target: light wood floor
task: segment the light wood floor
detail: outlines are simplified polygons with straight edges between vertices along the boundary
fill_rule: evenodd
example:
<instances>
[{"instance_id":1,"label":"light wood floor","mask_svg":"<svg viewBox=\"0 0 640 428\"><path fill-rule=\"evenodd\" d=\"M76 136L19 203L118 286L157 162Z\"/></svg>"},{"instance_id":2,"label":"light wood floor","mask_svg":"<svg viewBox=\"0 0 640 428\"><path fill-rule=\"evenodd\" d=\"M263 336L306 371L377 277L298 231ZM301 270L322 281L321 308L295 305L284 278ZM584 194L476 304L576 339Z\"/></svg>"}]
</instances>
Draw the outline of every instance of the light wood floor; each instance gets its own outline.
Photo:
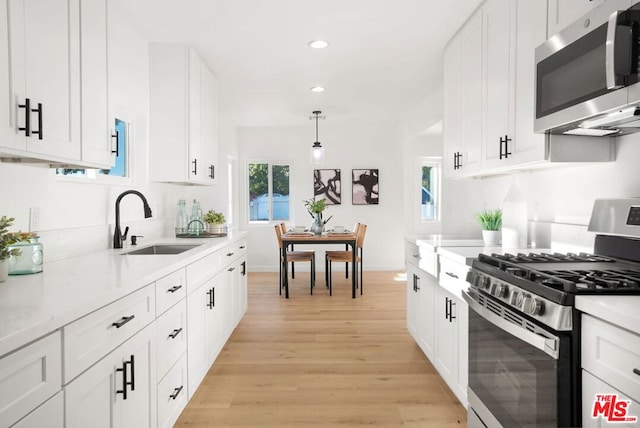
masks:
<instances>
[{"instance_id":1,"label":"light wood floor","mask_svg":"<svg viewBox=\"0 0 640 428\"><path fill-rule=\"evenodd\" d=\"M278 273L249 273L249 309L177 423L176 427L346 427L358 426L397 427L466 427L466 411L447 387L406 330L405 279L392 272L365 273L364 295L351 300L350 282L345 281L343 272L334 272L334 295L330 297L320 274L313 296L309 295L309 274L301 271L290 283L290 297L288 301L278 294Z\"/></svg>"}]
</instances>

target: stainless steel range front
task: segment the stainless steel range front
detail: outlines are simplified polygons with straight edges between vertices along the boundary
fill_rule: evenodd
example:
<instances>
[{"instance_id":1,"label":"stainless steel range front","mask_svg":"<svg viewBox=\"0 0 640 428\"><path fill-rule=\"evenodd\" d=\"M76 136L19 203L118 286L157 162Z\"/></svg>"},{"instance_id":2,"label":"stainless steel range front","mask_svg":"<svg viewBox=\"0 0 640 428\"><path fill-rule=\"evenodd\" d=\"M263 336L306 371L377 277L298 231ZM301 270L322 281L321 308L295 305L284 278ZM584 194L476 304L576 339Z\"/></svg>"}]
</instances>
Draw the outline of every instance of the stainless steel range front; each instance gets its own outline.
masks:
<instances>
[{"instance_id":1,"label":"stainless steel range front","mask_svg":"<svg viewBox=\"0 0 640 428\"><path fill-rule=\"evenodd\" d=\"M467 279L470 285L463 295L469 306L469 427L581 427L580 332L580 317L574 306L575 296L581 294L640 294L640 199L596 200L589 229L597 233L594 254L571 254L545 253L480 255L473 263Z\"/></svg>"}]
</instances>

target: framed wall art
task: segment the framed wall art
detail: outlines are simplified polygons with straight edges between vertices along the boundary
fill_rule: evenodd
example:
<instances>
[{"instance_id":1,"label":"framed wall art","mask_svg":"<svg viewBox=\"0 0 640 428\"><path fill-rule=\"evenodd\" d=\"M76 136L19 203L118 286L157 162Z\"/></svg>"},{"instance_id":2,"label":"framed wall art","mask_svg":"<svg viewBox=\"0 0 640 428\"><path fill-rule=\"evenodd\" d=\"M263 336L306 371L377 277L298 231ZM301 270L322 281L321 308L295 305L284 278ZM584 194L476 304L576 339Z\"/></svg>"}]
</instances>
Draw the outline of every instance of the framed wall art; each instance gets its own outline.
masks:
<instances>
[{"instance_id":1,"label":"framed wall art","mask_svg":"<svg viewBox=\"0 0 640 428\"><path fill-rule=\"evenodd\" d=\"M328 205L337 205L341 204L341 169L316 169L314 172L314 199L319 199L324 198Z\"/></svg>"},{"instance_id":2,"label":"framed wall art","mask_svg":"<svg viewBox=\"0 0 640 428\"><path fill-rule=\"evenodd\" d=\"M352 205L375 205L379 203L379 169L352 169Z\"/></svg>"}]
</instances>

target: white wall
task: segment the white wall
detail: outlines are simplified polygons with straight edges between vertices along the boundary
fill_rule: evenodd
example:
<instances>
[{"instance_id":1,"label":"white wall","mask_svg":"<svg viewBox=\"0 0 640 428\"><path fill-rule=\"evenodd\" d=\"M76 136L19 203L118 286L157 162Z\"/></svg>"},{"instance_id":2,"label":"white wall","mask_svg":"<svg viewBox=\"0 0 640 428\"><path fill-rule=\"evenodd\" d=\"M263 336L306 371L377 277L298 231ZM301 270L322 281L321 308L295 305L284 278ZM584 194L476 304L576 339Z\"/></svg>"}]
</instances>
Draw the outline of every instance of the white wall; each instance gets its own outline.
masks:
<instances>
[{"instance_id":1,"label":"white wall","mask_svg":"<svg viewBox=\"0 0 640 428\"><path fill-rule=\"evenodd\" d=\"M325 163L320 168L341 170L342 184L342 204L329 206L326 213L334 216L327 226L344 225L351 228L355 222L367 223L368 227L364 251L364 264L366 270L390 270L403 268L403 183L402 154L395 143L395 127L383 124L340 125L331 123L331 118L329 114L327 119L319 123L319 138L325 148ZM246 160L262 160L285 161L291 165L291 201L292 217L286 224L311 224L311 219L301 201L313 197L313 167L309 161L309 151L314 139L314 123L308 120L308 126L297 128L241 128L237 135L241 172L240 188L241 192L242 223L247 224ZM252 270L276 271L278 267L277 245L273 225L249 225L249 264ZM351 190L351 176L353 168L358 169L378 168L380 175L380 205L352 205ZM317 258L319 271L324 269L321 253ZM323 251L326 247L319 246L318 250Z\"/></svg>"},{"instance_id":2,"label":"white wall","mask_svg":"<svg viewBox=\"0 0 640 428\"><path fill-rule=\"evenodd\" d=\"M122 10L119 2L110 2L109 28L110 32L110 60L109 78L110 100L117 115L124 114L133 120L133 168L134 182L125 184L99 184L92 182L75 182L56 177L54 170L44 168L0 163L0 176L0 214L17 218L13 230L29 230L29 207L39 207L41 216L39 233L44 246L45 262L63 258L86 252L110 248L115 214L114 201L122 191L131 188L139 190L147 197L154 214L153 218L144 220L141 200L130 194L121 201L121 223L132 228L129 233L144 235L146 239L172 234L177 200L181 198L201 200L203 209L227 210L222 204L226 199L226 161L228 145L229 138L223 143L218 168L220 179L218 185L213 187L194 187L169 184L150 183L148 179L147 150L154 143L148 140L148 104L149 96L147 39L137 29ZM226 130L223 135L228 138L230 133Z\"/></svg>"}]
</instances>

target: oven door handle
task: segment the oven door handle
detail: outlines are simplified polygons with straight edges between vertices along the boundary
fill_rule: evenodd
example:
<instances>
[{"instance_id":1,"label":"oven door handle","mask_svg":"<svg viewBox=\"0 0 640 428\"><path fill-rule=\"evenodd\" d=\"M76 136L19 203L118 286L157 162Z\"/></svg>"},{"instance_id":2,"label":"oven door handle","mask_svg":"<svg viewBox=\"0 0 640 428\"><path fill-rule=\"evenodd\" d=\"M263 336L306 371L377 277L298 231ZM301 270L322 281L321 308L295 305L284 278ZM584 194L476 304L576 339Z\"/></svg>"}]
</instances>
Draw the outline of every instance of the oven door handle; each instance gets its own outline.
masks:
<instances>
[{"instance_id":1,"label":"oven door handle","mask_svg":"<svg viewBox=\"0 0 640 428\"><path fill-rule=\"evenodd\" d=\"M527 343L552 357L557 360L559 357L559 338L548 338L529 331L514 324L504 319L485 308L477 302L463 290L462 296L469 306L481 316L485 319L493 324L497 327L515 337L523 340Z\"/></svg>"}]
</instances>

